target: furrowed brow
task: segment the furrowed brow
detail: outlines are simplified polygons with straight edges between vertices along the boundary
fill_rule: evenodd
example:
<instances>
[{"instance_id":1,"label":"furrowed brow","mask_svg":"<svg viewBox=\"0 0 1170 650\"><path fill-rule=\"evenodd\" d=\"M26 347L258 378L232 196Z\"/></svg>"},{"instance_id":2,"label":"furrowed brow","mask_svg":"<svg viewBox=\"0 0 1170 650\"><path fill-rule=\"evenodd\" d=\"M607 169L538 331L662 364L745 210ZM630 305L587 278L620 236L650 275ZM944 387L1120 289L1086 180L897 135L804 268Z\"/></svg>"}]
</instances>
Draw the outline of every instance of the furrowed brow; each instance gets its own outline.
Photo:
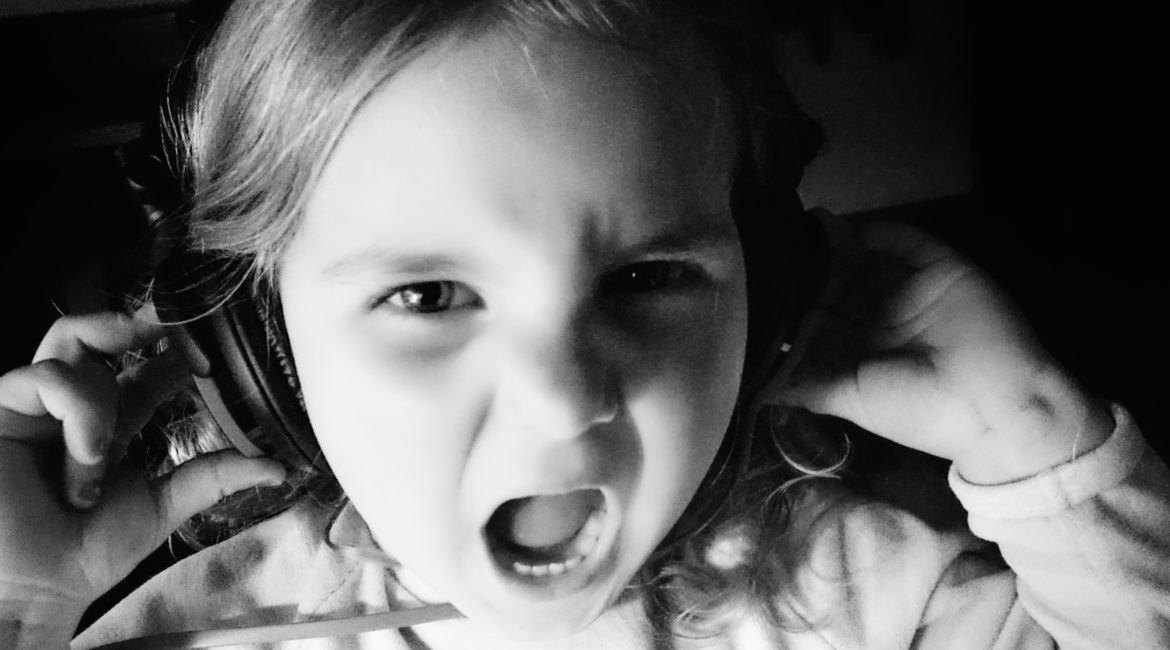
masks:
<instances>
[{"instance_id":1,"label":"furrowed brow","mask_svg":"<svg viewBox=\"0 0 1170 650\"><path fill-rule=\"evenodd\" d=\"M726 227L703 227L672 230L653 237L632 247L628 253L634 255L700 255L707 252L723 250L740 245L736 230L732 224Z\"/></svg>"},{"instance_id":2,"label":"furrowed brow","mask_svg":"<svg viewBox=\"0 0 1170 650\"><path fill-rule=\"evenodd\" d=\"M380 248L367 248L343 259L337 260L325 268L323 275L328 280L346 280L369 275L426 275L447 273L458 266L449 257L439 254L411 253L404 254Z\"/></svg>"}]
</instances>

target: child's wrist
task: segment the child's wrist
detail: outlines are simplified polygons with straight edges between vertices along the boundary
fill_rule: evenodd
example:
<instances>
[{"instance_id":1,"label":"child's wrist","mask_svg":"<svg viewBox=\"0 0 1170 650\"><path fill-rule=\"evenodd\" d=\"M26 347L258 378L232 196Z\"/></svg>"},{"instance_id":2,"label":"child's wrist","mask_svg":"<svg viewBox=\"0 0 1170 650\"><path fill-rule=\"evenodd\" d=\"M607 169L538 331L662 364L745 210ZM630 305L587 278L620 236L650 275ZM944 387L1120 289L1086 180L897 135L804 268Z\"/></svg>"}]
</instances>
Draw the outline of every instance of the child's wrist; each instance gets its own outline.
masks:
<instances>
[{"instance_id":1,"label":"child's wrist","mask_svg":"<svg viewBox=\"0 0 1170 650\"><path fill-rule=\"evenodd\" d=\"M986 432L970 449L952 459L960 476L968 482L984 485L1002 484L1024 479L1073 460L1093 450L1109 437L1115 426L1111 411L1107 405L1089 395L1061 369L1055 369L1040 376L1034 384L1021 394L1012 407L1000 410L1001 416L988 424Z\"/></svg>"}]
</instances>

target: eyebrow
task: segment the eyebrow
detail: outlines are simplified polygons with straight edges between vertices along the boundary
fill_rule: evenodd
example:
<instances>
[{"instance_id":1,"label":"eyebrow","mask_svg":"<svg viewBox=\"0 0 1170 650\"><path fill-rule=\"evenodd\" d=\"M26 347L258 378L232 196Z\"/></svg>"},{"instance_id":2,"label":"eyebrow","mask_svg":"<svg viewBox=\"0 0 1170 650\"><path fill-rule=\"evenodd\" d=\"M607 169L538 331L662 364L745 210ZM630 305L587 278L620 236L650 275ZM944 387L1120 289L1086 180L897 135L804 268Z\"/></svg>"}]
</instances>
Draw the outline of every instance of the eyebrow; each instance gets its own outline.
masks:
<instances>
[{"instance_id":1,"label":"eyebrow","mask_svg":"<svg viewBox=\"0 0 1170 650\"><path fill-rule=\"evenodd\" d=\"M404 253L371 245L328 265L321 274L328 280L345 280L368 273L390 273L421 276L432 275L446 275L463 266L449 256L439 253ZM698 257L715 250L740 245L736 228L732 226L712 226L675 228L620 251L613 257L632 258L648 255Z\"/></svg>"},{"instance_id":2,"label":"eyebrow","mask_svg":"<svg viewBox=\"0 0 1170 650\"><path fill-rule=\"evenodd\" d=\"M740 245L736 227L716 227L684 228L669 231L622 251L623 256L634 257L653 254L680 255L696 254L722 248Z\"/></svg>"},{"instance_id":3,"label":"eyebrow","mask_svg":"<svg viewBox=\"0 0 1170 650\"><path fill-rule=\"evenodd\" d=\"M326 267L322 274L326 279L341 280L372 272L384 272L388 270L407 275L447 274L458 266L450 257L442 254L413 253L403 254L390 250L370 246L333 263Z\"/></svg>"}]
</instances>

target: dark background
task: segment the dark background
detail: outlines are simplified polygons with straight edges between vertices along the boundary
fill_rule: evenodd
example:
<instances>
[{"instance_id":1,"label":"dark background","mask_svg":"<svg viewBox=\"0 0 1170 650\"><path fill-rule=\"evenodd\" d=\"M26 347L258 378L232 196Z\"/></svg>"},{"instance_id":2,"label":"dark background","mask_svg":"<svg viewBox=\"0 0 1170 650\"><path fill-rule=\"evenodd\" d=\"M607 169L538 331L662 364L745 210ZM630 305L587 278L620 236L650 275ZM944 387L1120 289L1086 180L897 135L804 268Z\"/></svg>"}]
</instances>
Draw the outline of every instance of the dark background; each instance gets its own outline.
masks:
<instances>
[{"instance_id":1,"label":"dark background","mask_svg":"<svg viewBox=\"0 0 1170 650\"><path fill-rule=\"evenodd\" d=\"M826 127L826 143L800 191L807 204L846 214L907 218L942 236L990 269L1018 299L1055 355L1102 395L1126 403L1161 450L1165 420L1156 397L1166 385L1160 371L1167 358L1163 303L1167 297L1161 222L1162 138L1155 136L1151 46L1142 29L1151 17L1117 11L1048 11L957 0L779 0L771 3L780 34L778 59L807 110ZM179 58L194 26L218 9L218 0L0 0L0 220L0 269L5 280L6 341L0 348L0 370L24 363L57 311L101 308L127 267L125 255L137 235L111 149L135 137L152 118L169 68Z\"/></svg>"},{"instance_id":2,"label":"dark background","mask_svg":"<svg viewBox=\"0 0 1170 650\"><path fill-rule=\"evenodd\" d=\"M997 277L1031 317L1044 344L1097 394L1127 405L1162 457L1170 456L1162 398L1165 391L1167 274L1161 199L1163 140L1154 120L1156 88L1148 17L1099 7L1090 13L1067 9L1057 11L954 0L774 0L778 22L778 59L807 110L825 126L827 140L800 190L806 203L855 217L911 220L968 253ZM112 304L111 292L132 270L126 254L141 235L112 150L136 137L153 115L169 69L181 54L193 27L219 3L178 0L0 0L0 276L5 284L0 372L27 362L42 333L59 313L99 309Z\"/></svg>"}]
</instances>

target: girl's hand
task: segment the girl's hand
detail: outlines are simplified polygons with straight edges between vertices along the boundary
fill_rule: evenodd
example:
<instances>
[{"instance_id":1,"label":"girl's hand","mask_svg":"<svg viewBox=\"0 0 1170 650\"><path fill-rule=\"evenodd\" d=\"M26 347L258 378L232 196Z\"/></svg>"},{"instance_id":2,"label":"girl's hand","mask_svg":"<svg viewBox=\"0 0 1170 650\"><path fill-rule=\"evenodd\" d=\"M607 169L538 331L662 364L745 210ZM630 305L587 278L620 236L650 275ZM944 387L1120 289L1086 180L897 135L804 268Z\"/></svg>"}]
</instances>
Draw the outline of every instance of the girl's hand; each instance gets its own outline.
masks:
<instances>
[{"instance_id":1,"label":"girl's hand","mask_svg":"<svg viewBox=\"0 0 1170 650\"><path fill-rule=\"evenodd\" d=\"M1114 427L1109 412L1089 398L1073 379L1047 355L1016 308L986 274L946 246L908 225L878 223L861 226L856 234L836 232L836 275L831 278L826 300L802 327L803 354L775 389L781 401L844 418L893 441L953 461L963 478L976 483L995 484L1027 477L1089 451L1105 439ZM838 231L850 229L844 224L835 224Z\"/></svg>"},{"instance_id":2,"label":"girl's hand","mask_svg":"<svg viewBox=\"0 0 1170 650\"><path fill-rule=\"evenodd\" d=\"M0 377L0 647L65 647L87 605L123 578L181 523L228 494L244 488L283 481L284 472L275 461L245 458L233 452L203 457L185 464L169 475L148 483L141 475L117 464L130 438L140 430L159 403L180 389L187 374L181 363L164 355L116 376L103 359L147 346L161 338L164 328L123 314L108 313L62 318L53 325L36 352L33 363Z\"/></svg>"}]
</instances>

